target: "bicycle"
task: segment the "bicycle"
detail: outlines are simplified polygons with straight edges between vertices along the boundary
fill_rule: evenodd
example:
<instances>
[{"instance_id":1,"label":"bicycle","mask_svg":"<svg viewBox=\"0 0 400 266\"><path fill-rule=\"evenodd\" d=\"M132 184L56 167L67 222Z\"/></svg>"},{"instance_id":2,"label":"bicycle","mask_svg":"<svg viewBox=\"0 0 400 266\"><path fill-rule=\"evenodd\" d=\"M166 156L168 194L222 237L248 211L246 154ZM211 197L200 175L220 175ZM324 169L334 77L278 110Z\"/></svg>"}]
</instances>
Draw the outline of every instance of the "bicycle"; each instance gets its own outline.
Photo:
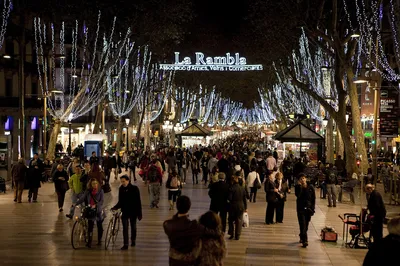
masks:
<instances>
[{"instance_id":1,"label":"bicycle","mask_svg":"<svg viewBox=\"0 0 400 266\"><path fill-rule=\"evenodd\" d=\"M88 219L84 216L85 212L83 208L79 217L78 215L72 229L71 238L71 243L72 247L76 250L81 248L87 245L89 237L88 228ZM79 209L79 206L75 207Z\"/></svg>"},{"instance_id":2,"label":"bicycle","mask_svg":"<svg viewBox=\"0 0 400 266\"><path fill-rule=\"evenodd\" d=\"M121 211L117 211L111 210L112 214L112 217L109 222L106 235L105 242L105 250L107 250L111 242L111 240L114 246L118 235L120 225L121 215Z\"/></svg>"}]
</instances>

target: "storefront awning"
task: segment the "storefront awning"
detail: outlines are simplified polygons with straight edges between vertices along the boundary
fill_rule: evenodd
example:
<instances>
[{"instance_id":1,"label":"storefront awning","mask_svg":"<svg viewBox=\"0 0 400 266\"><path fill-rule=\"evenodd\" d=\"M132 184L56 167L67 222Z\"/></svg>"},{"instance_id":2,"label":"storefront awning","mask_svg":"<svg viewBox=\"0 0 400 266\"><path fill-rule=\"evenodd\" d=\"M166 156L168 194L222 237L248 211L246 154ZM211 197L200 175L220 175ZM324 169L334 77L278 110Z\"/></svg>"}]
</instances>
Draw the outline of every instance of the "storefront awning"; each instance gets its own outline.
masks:
<instances>
[{"instance_id":1,"label":"storefront awning","mask_svg":"<svg viewBox=\"0 0 400 266\"><path fill-rule=\"evenodd\" d=\"M211 135L211 132L203 127L195 123L194 123L183 130L180 134L182 136L203 136L205 137Z\"/></svg>"},{"instance_id":2,"label":"storefront awning","mask_svg":"<svg viewBox=\"0 0 400 266\"><path fill-rule=\"evenodd\" d=\"M283 142L323 142L324 138L316 132L307 126L302 123L301 121L297 121L297 122L276 134L273 138L276 140Z\"/></svg>"}]
</instances>

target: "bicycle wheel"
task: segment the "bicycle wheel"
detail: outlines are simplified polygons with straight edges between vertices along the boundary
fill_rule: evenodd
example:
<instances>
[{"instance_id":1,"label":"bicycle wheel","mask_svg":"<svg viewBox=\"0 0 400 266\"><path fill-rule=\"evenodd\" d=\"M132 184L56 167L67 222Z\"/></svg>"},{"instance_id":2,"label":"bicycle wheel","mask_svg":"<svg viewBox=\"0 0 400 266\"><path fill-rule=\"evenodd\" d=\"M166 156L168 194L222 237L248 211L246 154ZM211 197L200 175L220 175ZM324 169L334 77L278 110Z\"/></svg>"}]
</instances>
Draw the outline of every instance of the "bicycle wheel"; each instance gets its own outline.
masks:
<instances>
[{"instance_id":1,"label":"bicycle wheel","mask_svg":"<svg viewBox=\"0 0 400 266\"><path fill-rule=\"evenodd\" d=\"M107 229L105 241L105 249L107 250L110 243L113 237L113 230L114 216L109 222Z\"/></svg>"},{"instance_id":2,"label":"bicycle wheel","mask_svg":"<svg viewBox=\"0 0 400 266\"><path fill-rule=\"evenodd\" d=\"M86 238L86 234L85 225L83 221L79 220L74 223L71 235L71 244L73 248L74 249L78 249L82 247L86 244L87 239Z\"/></svg>"},{"instance_id":3,"label":"bicycle wheel","mask_svg":"<svg viewBox=\"0 0 400 266\"><path fill-rule=\"evenodd\" d=\"M118 235L120 223L120 217L116 218L115 221L113 231L113 245L114 243L115 245L116 241Z\"/></svg>"}]
</instances>

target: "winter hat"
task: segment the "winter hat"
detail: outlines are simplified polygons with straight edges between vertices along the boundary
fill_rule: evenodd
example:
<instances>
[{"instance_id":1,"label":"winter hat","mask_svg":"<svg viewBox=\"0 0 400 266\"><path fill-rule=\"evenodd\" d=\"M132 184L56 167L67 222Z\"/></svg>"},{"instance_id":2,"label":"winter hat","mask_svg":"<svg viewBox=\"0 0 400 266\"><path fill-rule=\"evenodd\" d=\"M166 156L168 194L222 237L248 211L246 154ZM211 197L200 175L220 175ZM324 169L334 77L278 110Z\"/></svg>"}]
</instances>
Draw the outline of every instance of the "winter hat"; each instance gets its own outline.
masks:
<instances>
[{"instance_id":1,"label":"winter hat","mask_svg":"<svg viewBox=\"0 0 400 266\"><path fill-rule=\"evenodd\" d=\"M237 165L234 167L235 171L241 171L241 166L239 165Z\"/></svg>"}]
</instances>

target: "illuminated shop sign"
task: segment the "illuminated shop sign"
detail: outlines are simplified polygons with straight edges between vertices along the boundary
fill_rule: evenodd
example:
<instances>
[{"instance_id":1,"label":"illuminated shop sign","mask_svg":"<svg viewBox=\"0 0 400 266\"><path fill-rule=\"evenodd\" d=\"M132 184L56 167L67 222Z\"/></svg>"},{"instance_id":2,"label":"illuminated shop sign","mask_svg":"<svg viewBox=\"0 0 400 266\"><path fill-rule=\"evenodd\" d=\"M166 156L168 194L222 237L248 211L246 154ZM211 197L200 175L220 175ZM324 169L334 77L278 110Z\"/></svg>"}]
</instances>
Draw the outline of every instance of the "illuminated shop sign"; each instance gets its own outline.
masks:
<instances>
[{"instance_id":1,"label":"illuminated shop sign","mask_svg":"<svg viewBox=\"0 0 400 266\"><path fill-rule=\"evenodd\" d=\"M207 57L202 52L196 52L194 60L190 57L185 57L181 60L179 52L175 52L175 64L160 64L160 70L181 71L259 71L263 70L263 66L261 64L255 65L248 65L246 57L241 57L239 53L232 54L227 52L225 56Z\"/></svg>"}]
</instances>

